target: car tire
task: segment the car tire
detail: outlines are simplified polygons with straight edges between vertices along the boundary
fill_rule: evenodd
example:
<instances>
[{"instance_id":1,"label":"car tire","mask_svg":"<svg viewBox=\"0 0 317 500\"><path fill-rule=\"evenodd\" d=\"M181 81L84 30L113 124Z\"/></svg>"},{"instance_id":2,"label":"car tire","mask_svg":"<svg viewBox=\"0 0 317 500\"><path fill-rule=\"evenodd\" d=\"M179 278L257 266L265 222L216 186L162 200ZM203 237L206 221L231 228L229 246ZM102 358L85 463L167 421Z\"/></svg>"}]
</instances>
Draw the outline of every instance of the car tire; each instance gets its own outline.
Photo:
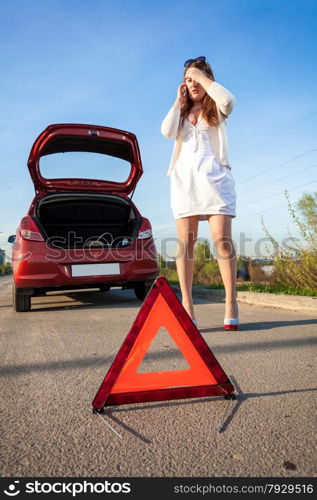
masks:
<instances>
[{"instance_id":1,"label":"car tire","mask_svg":"<svg viewBox=\"0 0 317 500\"><path fill-rule=\"evenodd\" d=\"M31 308L31 296L30 294L26 294L20 293L18 288L16 286L14 282L12 287L13 297L13 308L15 312L28 312Z\"/></svg>"},{"instance_id":2,"label":"car tire","mask_svg":"<svg viewBox=\"0 0 317 500\"><path fill-rule=\"evenodd\" d=\"M138 299L142 301L144 301L151 287L152 286L147 285L143 282L134 287L134 291L137 298Z\"/></svg>"}]
</instances>

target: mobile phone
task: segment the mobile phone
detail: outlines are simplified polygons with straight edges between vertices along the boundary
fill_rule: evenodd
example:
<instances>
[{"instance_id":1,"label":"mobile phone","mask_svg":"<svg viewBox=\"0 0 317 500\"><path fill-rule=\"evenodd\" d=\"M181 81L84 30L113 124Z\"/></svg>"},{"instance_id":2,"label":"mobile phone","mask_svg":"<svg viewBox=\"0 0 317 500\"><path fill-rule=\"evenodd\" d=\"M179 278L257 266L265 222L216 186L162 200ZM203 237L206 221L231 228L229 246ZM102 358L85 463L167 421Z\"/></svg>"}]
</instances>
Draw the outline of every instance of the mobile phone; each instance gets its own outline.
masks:
<instances>
[{"instance_id":1,"label":"mobile phone","mask_svg":"<svg viewBox=\"0 0 317 500\"><path fill-rule=\"evenodd\" d=\"M187 93L186 87L183 91L183 95L182 93L183 97L186 97Z\"/></svg>"}]
</instances>

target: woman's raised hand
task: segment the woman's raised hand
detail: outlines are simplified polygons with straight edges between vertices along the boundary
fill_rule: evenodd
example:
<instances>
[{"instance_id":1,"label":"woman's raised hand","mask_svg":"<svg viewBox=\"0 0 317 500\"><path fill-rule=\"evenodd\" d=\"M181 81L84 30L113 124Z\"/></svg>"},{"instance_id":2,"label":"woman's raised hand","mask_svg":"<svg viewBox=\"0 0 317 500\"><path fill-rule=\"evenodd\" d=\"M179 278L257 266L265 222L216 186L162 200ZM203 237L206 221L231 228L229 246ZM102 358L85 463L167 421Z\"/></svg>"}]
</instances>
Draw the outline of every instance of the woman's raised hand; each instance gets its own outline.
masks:
<instances>
[{"instance_id":1,"label":"woman's raised hand","mask_svg":"<svg viewBox=\"0 0 317 500\"><path fill-rule=\"evenodd\" d=\"M186 72L186 78L190 78L196 82L199 83L202 78L207 76L206 73L198 68L194 67L190 67ZM210 79L212 78L208 75Z\"/></svg>"},{"instance_id":2,"label":"woman's raised hand","mask_svg":"<svg viewBox=\"0 0 317 500\"><path fill-rule=\"evenodd\" d=\"M206 91L210 84L213 81L212 76L200 69L195 67L189 67L185 75L185 80L191 79L192 80L199 84L200 84Z\"/></svg>"}]
</instances>

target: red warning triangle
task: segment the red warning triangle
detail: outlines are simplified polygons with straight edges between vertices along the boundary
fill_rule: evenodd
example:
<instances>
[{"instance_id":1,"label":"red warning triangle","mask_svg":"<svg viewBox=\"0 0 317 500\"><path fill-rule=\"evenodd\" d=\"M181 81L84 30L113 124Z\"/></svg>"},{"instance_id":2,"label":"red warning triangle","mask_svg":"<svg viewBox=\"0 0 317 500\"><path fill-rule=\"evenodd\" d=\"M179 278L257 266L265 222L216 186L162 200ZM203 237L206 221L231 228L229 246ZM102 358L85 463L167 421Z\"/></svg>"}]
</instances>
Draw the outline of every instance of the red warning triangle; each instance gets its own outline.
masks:
<instances>
[{"instance_id":1,"label":"red warning triangle","mask_svg":"<svg viewBox=\"0 0 317 500\"><path fill-rule=\"evenodd\" d=\"M156 280L146 298L129 332L102 383L92 403L94 410L99 410L106 406L142 402L203 397L214 395L229 395L233 393L234 388L230 381L165 278L160 276ZM165 327L189 365L188 369L159 372L141 373L137 371L139 367L157 333L161 327Z\"/></svg>"}]
</instances>

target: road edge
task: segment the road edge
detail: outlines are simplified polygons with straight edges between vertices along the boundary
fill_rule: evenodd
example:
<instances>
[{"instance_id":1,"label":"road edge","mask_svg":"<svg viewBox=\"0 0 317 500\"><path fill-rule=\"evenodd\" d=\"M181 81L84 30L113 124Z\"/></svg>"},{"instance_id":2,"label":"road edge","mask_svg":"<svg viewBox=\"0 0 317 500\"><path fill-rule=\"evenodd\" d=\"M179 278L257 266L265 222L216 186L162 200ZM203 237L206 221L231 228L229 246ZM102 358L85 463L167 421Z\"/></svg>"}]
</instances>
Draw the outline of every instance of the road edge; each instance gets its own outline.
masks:
<instances>
[{"instance_id":1,"label":"road edge","mask_svg":"<svg viewBox=\"0 0 317 500\"><path fill-rule=\"evenodd\" d=\"M292 295L288 295L259 292L237 291L237 299L239 303L244 303L250 305L256 305L261 307L288 310L298 312L308 312L317 314L317 297L311 297ZM223 302L225 298L225 290L211 289L198 286L193 286L192 293L193 297L216 302ZM171 285L175 292L180 294L180 287L177 285Z\"/></svg>"}]
</instances>

